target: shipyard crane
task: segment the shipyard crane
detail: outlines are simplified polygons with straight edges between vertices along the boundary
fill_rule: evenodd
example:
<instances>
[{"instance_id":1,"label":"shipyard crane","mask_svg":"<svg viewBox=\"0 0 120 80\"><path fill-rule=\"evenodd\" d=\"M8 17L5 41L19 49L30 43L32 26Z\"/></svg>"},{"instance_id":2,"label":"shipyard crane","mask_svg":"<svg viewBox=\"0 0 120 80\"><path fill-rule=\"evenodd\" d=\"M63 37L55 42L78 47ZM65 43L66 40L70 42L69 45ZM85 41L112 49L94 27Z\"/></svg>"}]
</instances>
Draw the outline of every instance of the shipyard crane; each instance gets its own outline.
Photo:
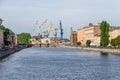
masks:
<instances>
[{"instance_id":1,"label":"shipyard crane","mask_svg":"<svg viewBox=\"0 0 120 80\"><path fill-rule=\"evenodd\" d=\"M57 31L58 29L54 26L52 22L51 21L49 28L48 29L44 31L44 37L47 37L48 38L51 32L54 31L54 36L57 37Z\"/></svg>"},{"instance_id":2,"label":"shipyard crane","mask_svg":"<svg viewBox=\"0 0 120 80\"><path fill-rule=\"evenodd\" d=\"M46 22L47 24L47 19L45 20L44 21L40 26L38 26L38 22L37 20L34 26L34 30L36 28L38 30L38 34L40 37L41 38L42 37L42 33L41 28Z\"/></svg>"},{"instance_id":3,"label":"shipyard crane","mask_svg":"<svg viewBox=\"0 0 120 80\"><path fill-rule=\"evenodd\" d=\"M35 29L35 27L38 31L39 33L40 31L40 29L38 27L38 21L36 21L34 25L34 27L33 32Z\"/></svg>"},{"instance_id":4,"label":"shipyard crane","mask_svg":"<svg viewBox=\"0 0 120 80\"><path fill-rule=\"evenodd\" d=\"M50 25L47 30L44 31L44 37L48 38L52 30L52 25L54 25L50 23Z\"/></svg>"},{"instance_id":5,"label":"shipyard crane","mask_svg":"<svg viewBox=\"0 0 120 80\"><path fill-rule=\"evenodd\" d=\"M51 23L52 30L50 31L53 31L53 34L56 39L57 36L57 32L58 28L56 26L55 27L53 23Z\"/></svg>"},{"instance_id":6,"label":"shipyard crane","mask_svg":"<svg viewBox=\"0 0 120 80\"><path fill-rule=\"evenodd\" d=\"M46 23L47 23L47 18L39 27L40 30L42 26Z\"/></svg>"},{"instance_id":7,"label":"shipyard crane","mask_svg":"<svg viewBox=\"0 0 120 80\"><path fill-rule=\"evenodd\" d=\"M60 19L60 25L59 23L60 27L60 31L61 39L63 39L63 32L62 23Z\"/></svg>"}]
</instances>

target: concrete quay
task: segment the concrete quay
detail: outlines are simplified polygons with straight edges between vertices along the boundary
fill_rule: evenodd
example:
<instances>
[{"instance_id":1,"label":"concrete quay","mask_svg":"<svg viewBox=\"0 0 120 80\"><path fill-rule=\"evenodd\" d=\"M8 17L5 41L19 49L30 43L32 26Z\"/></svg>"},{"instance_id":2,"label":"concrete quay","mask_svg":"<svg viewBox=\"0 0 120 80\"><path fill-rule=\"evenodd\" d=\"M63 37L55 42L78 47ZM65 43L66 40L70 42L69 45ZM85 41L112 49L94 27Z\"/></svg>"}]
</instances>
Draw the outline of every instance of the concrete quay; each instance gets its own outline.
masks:
<instances>
[{"instance_id":1,"label":"concrete quay","mask_svg":"<svg viewBox=\"0 0 120 80\"><path fill-rule=\"evenodd\" d=\"M82 47L70 46L66 46L64 45L60 47L65 48L72 48L76 49L87 50L96 51L108 53L120 55L120 47L119 49L107 48L103 48L91 47Z\"/></svg>"}]
</instances>

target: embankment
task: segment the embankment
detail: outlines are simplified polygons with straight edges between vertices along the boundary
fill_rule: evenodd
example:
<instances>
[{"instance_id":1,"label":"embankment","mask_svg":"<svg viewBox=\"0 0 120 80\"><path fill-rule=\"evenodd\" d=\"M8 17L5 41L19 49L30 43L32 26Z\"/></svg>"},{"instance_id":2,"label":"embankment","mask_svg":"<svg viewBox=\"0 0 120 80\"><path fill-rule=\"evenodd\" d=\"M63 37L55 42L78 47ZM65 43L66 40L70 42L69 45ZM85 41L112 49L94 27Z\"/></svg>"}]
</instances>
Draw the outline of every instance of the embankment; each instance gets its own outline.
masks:
<instances>
[{"instance_id":1,"label":"embankment","mask_svg":"<svg viewBox=\"0 0 120 80\"><path fill-rule=\"evenodd\" d=\"M4 59L3 58L8 56L14 53L26 48L30 47L32 46L17 46L19 47L15 47L13 48L7 49L0 51L0 59Z\"/></svg>"},{"instance_id":2,"label":"embankment","mask_svg":"<svg viewBox=\"0 0 120 80\"><path fill-rule=\"evenodd\" d=\"M116 54L120 55L120 49L107 48L103 48L91 47L80 47L70 46L66 46L64 45L60 47L65 48L72 48L84 50L89 50L102 52L114 54Z\"/></svg>"}]
</instances>

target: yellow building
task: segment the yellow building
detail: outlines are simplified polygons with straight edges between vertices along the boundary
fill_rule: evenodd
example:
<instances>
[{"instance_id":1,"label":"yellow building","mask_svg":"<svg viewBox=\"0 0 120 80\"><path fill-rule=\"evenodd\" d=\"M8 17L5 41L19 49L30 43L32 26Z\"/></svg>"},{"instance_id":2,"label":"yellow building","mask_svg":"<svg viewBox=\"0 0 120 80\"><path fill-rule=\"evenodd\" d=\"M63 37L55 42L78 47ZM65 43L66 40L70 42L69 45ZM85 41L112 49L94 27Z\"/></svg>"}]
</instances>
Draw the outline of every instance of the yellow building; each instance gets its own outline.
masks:
<instances>
[{"instance_id":1,"label":"yellow building","mask_svg":"<svg viewBox=\"0 0 120 80\"><path fill-rule=\"evenodd\" d=\"M120 27L112 27L112 28L109 33L110 37L109 36L109 40L113 39L120 35Z\"/></svg>"},{"instance_id":2,"label":"yellow building","mask_svg":"<svg viewBox=\"0 0 120 80\"><path fill-rule=\"evenodd\" d=\"M37 43L37 42L36 38L32 38L30 39L29 40L30 44L36 45Z\"/></svg>"}]
</instances>

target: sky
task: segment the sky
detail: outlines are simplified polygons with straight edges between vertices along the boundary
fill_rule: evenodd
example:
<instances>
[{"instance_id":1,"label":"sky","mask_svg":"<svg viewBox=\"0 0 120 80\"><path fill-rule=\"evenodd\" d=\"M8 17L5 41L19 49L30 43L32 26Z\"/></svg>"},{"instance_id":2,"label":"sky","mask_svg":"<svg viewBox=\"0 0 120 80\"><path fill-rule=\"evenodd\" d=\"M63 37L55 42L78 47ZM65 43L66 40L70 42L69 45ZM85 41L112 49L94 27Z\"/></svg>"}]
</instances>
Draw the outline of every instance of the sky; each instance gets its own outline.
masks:
<instances>
[{"instance_id":1,"label":"sky","mask_svg":"<svg viewBox=\"0 0 120 80\"><path fill-rule=\"evenodd\" d=\"M64 35L63 33L64 38L69 38L70 34L70 27L72 27L74 31L75 30L79 29L89 24L89 23L93 23L95 25L99 23L103 20L106 20L110 25L115 26L120 26L120 0L0 0L0 18L2 18L4 20L3 25L11 29L16 33L18 34L23 32L27 32L32 34L30 35L37 35L38 31L36 30L33 31L35 22L37 21L39 22L39 26L45 19L48 19L48 22L52 22L53 24L59 28L59 24L60 20L62 21L62 25L64 33ZM60 37L60 29L58 32L58 37ZM41 27L47 28L45 24L44 26Z\"/></svg>"}]
</instances>

